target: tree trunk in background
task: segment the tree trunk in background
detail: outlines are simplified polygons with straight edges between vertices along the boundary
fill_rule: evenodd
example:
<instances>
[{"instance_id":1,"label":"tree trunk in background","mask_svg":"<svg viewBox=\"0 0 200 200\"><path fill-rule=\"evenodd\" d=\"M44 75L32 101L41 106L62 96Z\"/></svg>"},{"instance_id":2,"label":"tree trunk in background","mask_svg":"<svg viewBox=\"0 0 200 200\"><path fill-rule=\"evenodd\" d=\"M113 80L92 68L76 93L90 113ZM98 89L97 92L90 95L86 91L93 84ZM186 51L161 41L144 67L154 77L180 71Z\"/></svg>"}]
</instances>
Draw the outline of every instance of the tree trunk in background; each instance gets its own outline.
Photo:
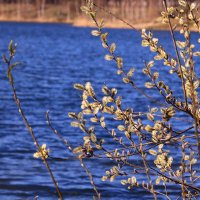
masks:
<instances>
[{"instance_id":1,"label":"tree trunk in background","mask_svg":"<svg viewBox=\"0 0 200 200\"><path fill-rule=\"evenodd\" d=\"M21 18L21 0L17 0L17 16L18 22Z\"/></svg>"},{"instance_id":2,"label":"tree trunk in background","mask_svg":"<svg viewBox=\"0 0 200 200\"><path fill-rule=\"evenodd\" d=\"M44 16L45 12L45 8L46 0L42 0L41 5L41 15Z\"/></svg>"},{"instance_id":3,"label":"tree trunk in background","mask_svg":"<svg viewBox=\"0 0 200 200\"><path fill-rule=\"evenodd\" d=\"M66 20L69 21L70 21L70 14L71 16L70 9L70 2L69 2L66 0L64 0L64 7L66 11Z\"/></svg>"},{"instance_id":4,"label":"tree trunk in background","mask_svg":"<svg viewBox=\"0 0 200 200\"><path fill-rule=\"evenodd\" d=\"M3 0L0 0L0 17L4 16L3 15L4 9Z\"/></svg>"},{"instance_id":5,"label":"tree trunk in background","mask_svg":"<svg viewBox=\"0 0 200 200\"><path fill-rule=\"evenodd\" d=\"M38 18L39 16L39 18L44 16L45 12L45 8L46 0L36 0L37 15Z\"/></svg>"}]
</instances>

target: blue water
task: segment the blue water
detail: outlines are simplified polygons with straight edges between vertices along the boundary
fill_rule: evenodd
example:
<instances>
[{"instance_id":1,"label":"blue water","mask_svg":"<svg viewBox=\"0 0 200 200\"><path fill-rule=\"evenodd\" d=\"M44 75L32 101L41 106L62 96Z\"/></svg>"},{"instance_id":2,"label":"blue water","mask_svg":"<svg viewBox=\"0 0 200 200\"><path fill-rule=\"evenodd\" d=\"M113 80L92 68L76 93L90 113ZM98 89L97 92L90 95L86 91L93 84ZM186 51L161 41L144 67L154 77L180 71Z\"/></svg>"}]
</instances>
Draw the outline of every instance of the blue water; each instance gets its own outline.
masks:
<instances>
[{"instance_id":1,"label":"blue water","mask_svg":"<svg viewBox=\"0 0 200 200\"><path fill-rule=\"evenodd\" d=\"M103 84L117 88L119 93L123 98L124 106L131 107L137 111L145 111L152 102L148 102L145 98L133 90L130 86L122 84L120 77L116 75L116 67L114 63L105 61L104 58L106 51L102 48L100 40L90 35L91 28L78 28L62 24L7 23L0 23L0 50L1 54L7 52L8 43L12 39L16 42L18 47L15 60L22 62L14 71L14 77L17 90L24 111L41 145L45 142L51 151L51 157L58 157L69 158L65 161L50 159L49 162L61 190L64 195L65 199L91 199L94 193L90 184L89 179L81 167L79 162L73 156L50 130L46 124L45 113L48 109L54 125L63 137L69 140L74 147L80 145L83 134L80 130L70 127L70 120L67 115L68 111L79 112L81 101L79 92L73 89L73 83L84 83L89 81L94 85L97 95L101 95L100 91ZM6 67L1 61L0 74L0 199L7 200L16 199L34 199L37 195L39 199L57 199L55 189L41 160L32 158L35 150L32 140L19 114L12 96L11 88L6 77ZM144 60L148 61L152 58L152 54L147 50L140 46L141 41L139 33L131 30L121 29L112 29L108 40L117 42L117 53L123 56L125 64L125 68L136 67L136 73L135 80L139 87L144 88L144 81L146 78L141 72ZM86 165L94 175L94 179L103 199L111 199L116 200L141 198L139 199L153 198L149 194L144 192L140 189L136 188L131 191L120 185L119 180L112 183L108 182L102 182L101 178L113 163L110 161L92 159L86 161ZM179 83L169 76L168 68L157 66L166 79L176 91L180 91ZM169 36L169 32L156 32L155 35L159 36L167 49L171 49L172 44L166 40ZM171 194L177 197L181 192L175 187L171 187ZM159 100L160 97L158 93L155 97ZM113 145L109 140L109 145Z\"/></svg>"}]
</instances>

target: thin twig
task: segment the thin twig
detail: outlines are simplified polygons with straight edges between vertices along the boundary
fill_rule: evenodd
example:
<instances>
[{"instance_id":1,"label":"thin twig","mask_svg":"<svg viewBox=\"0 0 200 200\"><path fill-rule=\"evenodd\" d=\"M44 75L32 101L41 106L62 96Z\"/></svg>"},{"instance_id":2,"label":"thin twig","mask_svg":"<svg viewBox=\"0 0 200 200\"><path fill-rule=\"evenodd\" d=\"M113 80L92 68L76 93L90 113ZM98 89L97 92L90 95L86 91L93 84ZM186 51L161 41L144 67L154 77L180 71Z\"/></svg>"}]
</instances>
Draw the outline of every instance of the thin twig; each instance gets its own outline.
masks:
<instances>
[{"instance_id":1,"label":"thin twig","mask_svg":"<svg viewBox=\"0 0 200 200\"><path fill-rule=\"evenodd\" d=\"M35 136L35 134L26 117L21 106L21 104L19 98L18 98L16 90L14 84L12 73L10 67L12 57L13 58L12 55L7 63L8 65L8 70L10 83L12 88L13 94L14 99L19 110L19 112L31 136L36 147L41 154L42 158L51 178L53 183L54 183L56 190L60 200L63 200L62 194L55 179L52 171L45 156L42 151L38 141L37 140Z\"/></svg>"},{"instance_id":2,"label":"thin twig","mask_svg":"<svg viewBox=\"0 0 200 200\"><path fill-rule=\"evenodd\" d=\"M55 135L58 136L58 137L67 147L74 155L80 162L82 167L83 167L89 177L91 184L96 194L98 199L100 200L101 198L100 194L94 182L92 174L90 172L82 160L77 154L73 152L73 149L70 144L69 141L68 141L62 137L59 133L53 126L50 119L49 115L49 111L46 112L46 117L48 125Z\"/></svg>"},{"instance_id":3,"label":"thin twig","mask_svg":"<svg viewBox=\"0 0 200 200\"><path fill-rule=\"evenodd\" d=\"M182 70L180 58L177 45L176 42L175 36L174 33L172 26L170 17L168 15L168 23L170 31L172 38L172 39L174 46L175 51L177 59L180 72L181 76L182 86L184 94L185 101L186 105L186 108L188 108L188 102L186 92L185 83L183 75L183 70ZM167 1L165 0L163 0L166 13L167 11L168 13L167 6Z\"/></svg>"},{"instance_id":4,"label":"thin twig","mask_svg":"<svg viewBox=\"0 0 200 200\"><path fill-rule=\"evenodd\" d=\"M171 181L180 185L184 184L182 185L189 187L194 190L200 192L200 188L194 186L184 182L184 183L181 181L180 180L169 177L166 175L162 173L150 166L148 167L153 171L154 171L161 176Z\"/></svg>"},{"instance_id":5,"label":"thin twig","mask_svg":"<svg viewBox=\"0 0 200 200\"><path fill-rule=\"evenodd\" d=\"M100 6L95 3L93 3L93 5L106 13L117 19L125 24L132 29L136 31L140 31L137 29L132 25L126 21L119 17L115 14L114 14L110 11Z\"/></svg>"},{"instance_id":6,"label":"thin twig","mask_svg":"<svg viewBox=\"0 0 200 200\"><path fill-rule=\"evenodd\" d=\"M150 190L153 195L154 200L157 200L157 197L155 192L154 187L152 183L151 177L149 171L150 171L147 164L146 155L143 149L142 137L140 135L139 137L140 145L139 150L140 148L140 154L143 161L144 166L145 168L145 172L147 176L151 189L152 190Z\"/></svg>"}]
</instances>

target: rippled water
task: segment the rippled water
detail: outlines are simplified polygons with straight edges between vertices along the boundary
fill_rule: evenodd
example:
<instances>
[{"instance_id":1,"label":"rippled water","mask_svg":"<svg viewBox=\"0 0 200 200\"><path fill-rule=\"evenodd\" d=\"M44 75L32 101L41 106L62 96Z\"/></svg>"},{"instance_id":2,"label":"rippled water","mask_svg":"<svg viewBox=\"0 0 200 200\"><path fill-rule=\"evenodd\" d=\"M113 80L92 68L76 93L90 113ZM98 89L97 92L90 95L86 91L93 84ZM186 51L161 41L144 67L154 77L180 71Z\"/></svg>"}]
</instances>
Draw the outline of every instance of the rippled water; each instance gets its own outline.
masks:
<instances>
[{"instance_id":1,"label":"rippled water","mask_svg":"<svg viewBox=\"0 0 200 200\"><path fill-rule=\"evenodd\" d=\"M116 74L115 64L104 61L105 50L101 46L100 40L90 35L91 28L76 28L68 25L58 24L11 23L0 23L0 53L6 53L8 43L12 38L18 45L18 50L15 59L23 63L14 70L15 83L20 100L25 113L40 143L46 143L51 150L51 156L56 157L68 157L68 161L61 161L53 159L49 161L61 189L66 199L92 199L93 192L88 178L78 161L74 159L72 155L60 142L53 134L46 125L45 112L49 109L53 123L57 130L75 146L80 144L83 133L76 129L70 128L70 121L67 116L68 111L78 112L80 105L80 92L73 90L73 84L77 82L82 83L89 81L95 86L96 91L100 91L101 86L105 83L112 87L117 87L121 96L123 96L124 102L126 106L130 106L137 110L146 110L151 103L134 91L131 87L124 85L120 79ZM15 199L33 199L37 196L41 199L56 199L55 190L43 164L32 156L35 151L31 138L26 129L19 115L18 110L13 100L10 86L6 77L6 66L1 63L0 72L0 199L6 200ZM145 83L140 81L145 79L141 72L144 60L150 60L152 56L147 49L140 48L140 34L131 30L121 29L123 30L111 29L109 37L111 41L116 41L118 48L118 53L124 57L126 68L134 66L136 69L136 81L142 89ZM91 172L95 172L94 177L96 184L102 195L103 199L113 199L117 200L126 199L135 199L139 197L141 199L152 198L147 194L138 189L130 191L120 185L118 180L113 183L105 182L101 182L101 178L104 173L112 164L107 161L91 159L86 162ZM172 44L165 41L169 36L169 32L156 32L155 34L159 36L167 49L170 49ZM161 73L165 76L168 82L172 82L178 92L177 83L169 77L166 68L160 68ZM176 188L171 187L171 192L176 194Z\"/></svg>"}]
</instances>

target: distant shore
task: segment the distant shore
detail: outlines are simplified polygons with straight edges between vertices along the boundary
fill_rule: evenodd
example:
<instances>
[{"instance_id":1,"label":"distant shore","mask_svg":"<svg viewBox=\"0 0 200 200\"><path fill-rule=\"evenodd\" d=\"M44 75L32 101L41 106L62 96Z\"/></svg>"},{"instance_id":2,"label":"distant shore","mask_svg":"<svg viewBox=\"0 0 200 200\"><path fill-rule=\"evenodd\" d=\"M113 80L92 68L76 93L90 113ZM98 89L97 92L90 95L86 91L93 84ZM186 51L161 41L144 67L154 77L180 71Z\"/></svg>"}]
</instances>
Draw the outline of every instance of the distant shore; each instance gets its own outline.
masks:
<instances>
[{"instance_id":1,"label":"distant shore","mask_svg":"<svg viewBox=\"0 0 200 200\"><path fill-rule=\"evenodd\" d=\"M6 18L0 17L0 22L27 22L32 23L30 22L37 23L60 23L71 24L72 26L81 27L95 27L95 26L92 21L85 18L77 18L73 20L69 21L65 20L59 20L52 18L44 18L26 19ZM167 26L155 21L153 22L139 22L132 24L130 23L134 28L139 30L145 28L145 29L162 30L166 30L167 28ZM114 20L112 21L105 21L105 28L111 28L126 29L130 29L132 28L123 22L118 20Z\"/></svg>"},{"instance_id":2,"label":"distant shore","mask_svg":"<svg viewBox=\"0 0 200 200\"><path fill-rule=\"evenodd\" d=\"M94 28L96 27L92 21L85 18L77 18L73 20L69 21L65 20L57 20L53 18L45 19L47 18L31 19L23 19L17 20L12 18L8 18L10 19L0 17L0 22L11 22L37 23L58 23L69 24L76 27L89 27ZM133 24L129 23L134 27L134 29L139 30L143 29L152 30L169 30L169 28L167 24L163 24L157 20L152 21L154 22L138 22ZM104 28L123 29L132 29L132 28L125 23L119 20L112 20L114 21L107 20L109 21L105 21L105 23ZM193 27L191 27L191 31L197 32L197 30ZM178 26L177 29L178 30L179 30Z\"/></svg>"},{"instance_id":3,"label":"distant shore","mask_svg":"<svg viewBox=\"0 0 200 200\"><path fill-rule=\"evenodd\" d=\"M160 23L156 21L151 22L147 22L141 21L142 22L137 22L133 24L129 23L131 22L128 23L136 29L140 29L139 30L144 28L147 29L153 29L160 30L167 29L167 26ZM124 28L131 29L131 27L125 23L119 20L107 21L105 19L105 26L103 27L110 28ZM76 19L78 20L74 20L73 24L74 26L83 27L95 27L92 21L84 19Z\"/></svg>"},{"instance_id":4,"label":"distant shore","mask_svg":"<svg viewBox=\"0 0 200 200\"><path fill-rule=\"evenodd\" d=\"M0 21L8 21L25 22L48 23L64 23L71 24L75 26L84 27L94 27L93 23L87 17L81 10L80 8L83 4L84 1L77 0L69 1L60 1L60 3L51 3L47 1L43 6L37 3L41 1L35 1L35 3L27 3L28 1L22 0L15 3L9 3L6 1L0 3ZM159 0L155 9L155 4L154 0L147 0L150 2L145 4L141 3L143 1L132 1L124 0L119 2L114 0L108 1L99 1L99 7L97 7L98 15L98 19L105 18L105 28L130 28L130 27L116 18L120 18L128 21L133 26L137 29L147 28L152 29L162 29L162 26L158 23L156 19L160 16L160 12L162 9Z\"/></svg>"},{"instance_id":5,"label":"distant shore","mask_svg":"<svg viewBox=\"0 0 200 200\"><path fill-rule=\"evenodd\" d=\"M0 2L0 21L9 22L23 22L46 23L64 23L79 27L95 27L92 21L88 19L86 15L82 12L80 8L83 2L79 0L67 1L60 1L60 3L54 3L46 1L45 5L37 3L43 1L36 1L33 3L23 0L19 1L11 1L13 3L9 3L10 1L3 1L4 3ZM132 29L127 24L117 19L122 19L126 21L130 24L136 29L144 29L142 28L153 30L168 30L168 25L161 23L159 19L161 11L164 9L163 6L162 1L149 0L147 1L131 1L125 0L119 1L112 0L108 1L99 1L99 7L97 7L98 19L105 18L105 28L121 28ZM175 0L171 0L172 6Z\"/></svg>"}]
</instances>

